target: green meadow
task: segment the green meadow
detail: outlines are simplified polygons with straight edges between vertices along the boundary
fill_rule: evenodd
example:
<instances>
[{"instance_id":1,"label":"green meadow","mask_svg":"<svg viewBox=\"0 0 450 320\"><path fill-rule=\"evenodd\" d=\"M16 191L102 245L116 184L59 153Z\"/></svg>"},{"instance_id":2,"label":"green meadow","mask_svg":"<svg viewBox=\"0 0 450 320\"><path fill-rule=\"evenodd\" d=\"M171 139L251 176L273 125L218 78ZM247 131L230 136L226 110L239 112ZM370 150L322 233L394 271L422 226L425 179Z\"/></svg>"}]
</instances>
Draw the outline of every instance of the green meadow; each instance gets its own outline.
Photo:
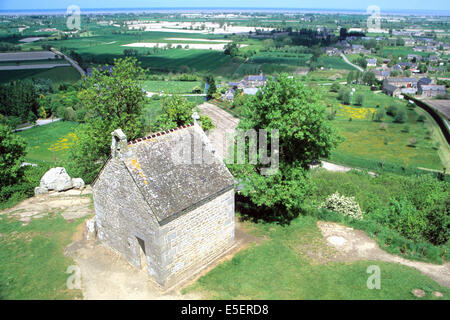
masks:
<instances>
[{"instance_id":1,"label":"green meadow","mask_svg":"<svg viewBox=\"0 0 450 320\"><path fill-rule=\"evenodd\" d=\"M318 220L309 216L300 216L287 226L271 224L245 222L243 225L246 231L260 238L261 242L239 252L230 260L225 261L202 277L192 285L184 289L184 293L197 292L209 299L350 299L364 300L369 299L416 299L411 292L414 288L422 288L426 293L425 299L436 299L432 294L433 290L443 292L445 298L450 296L450 290L441 286L428 277L421 274L418 270L397 264L375 261L362 260L354 262L336 262L330 261L321 263L320 259L326 260L328 248L324 239L316 224ZM367 284L368 275L367 268L375 263L381 270L381 289L377 290L368 289Z\"/></svg>"},{"instance_id":2,"label":"green meadow","mask_svg":"<svg viewBox=\"0 0 450 320\"><path fill-rule=\"evenodd\" d=\"M74 131L78 124L77 122L59 121L58 122L36 127L15 133L24 138L27 143L27 151L26 160L29 162L50 162L64 160L67 156L71 146L76 142L76 138Z\"/></svg>"}]
</instances>

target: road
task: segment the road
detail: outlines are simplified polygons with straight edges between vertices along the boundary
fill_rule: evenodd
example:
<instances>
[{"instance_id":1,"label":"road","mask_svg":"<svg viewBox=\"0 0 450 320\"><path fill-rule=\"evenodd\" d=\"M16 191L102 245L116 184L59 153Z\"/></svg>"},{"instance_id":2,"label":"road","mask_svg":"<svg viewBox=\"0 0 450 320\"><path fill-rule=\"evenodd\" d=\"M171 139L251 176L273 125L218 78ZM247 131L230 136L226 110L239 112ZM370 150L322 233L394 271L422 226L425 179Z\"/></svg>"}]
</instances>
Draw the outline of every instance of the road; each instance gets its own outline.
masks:
<instances>
[{"instance_id":1,"label":"road","mask_svg":"<svg viewBox=\"0 0 450 320\"><path fill-rule=\"evenodd\" d=\"M58 55L62 55L65 59L66 60L80 73L82 77L86 77L86 73L78 64L78 63L69 57L65 55L59 51L52 47L51 50L54 53Z\"/></svg>"},{"instance_id":2,"label":"road","mask_svg":"<svg viewBox=\"0 0 450 320\"><path fill-rule=\"evenodd\" d=\"M361 67L354 64L350 62L346 56L342 53L340 55L344 60L346 63L352 66L360 71L360 72L364 72L364 68L363 70Z\"/></svg>"},{"instance_id":3,"label":"road","mask_svg":"<svg viewBox=\"0 0 450 320\"><path fill-rule=\"evenodd\" d=\"M13 132L15 132L27 130L37 126L40 126L48 124L59 121L62 119L60 118L56 118L52 119L39 119L37 120L35 125L24 127L17 129L13 130Z\"/></svg>"},{"instance_id":4,"label":"road","mask_svg":"<svg viewBox=\"0 0 450 320\"><path fill-rule=\"evenodd\" d=\"M167 96L171 96L174 94L170 94L162 93L162 94L158 92L146 92L147 97L152 97L154 95ZM205 94L176 94L174 95L187 97L192 96L190 97L199 96L204 97L207 95Z\"/></svg>"}]
</instances>

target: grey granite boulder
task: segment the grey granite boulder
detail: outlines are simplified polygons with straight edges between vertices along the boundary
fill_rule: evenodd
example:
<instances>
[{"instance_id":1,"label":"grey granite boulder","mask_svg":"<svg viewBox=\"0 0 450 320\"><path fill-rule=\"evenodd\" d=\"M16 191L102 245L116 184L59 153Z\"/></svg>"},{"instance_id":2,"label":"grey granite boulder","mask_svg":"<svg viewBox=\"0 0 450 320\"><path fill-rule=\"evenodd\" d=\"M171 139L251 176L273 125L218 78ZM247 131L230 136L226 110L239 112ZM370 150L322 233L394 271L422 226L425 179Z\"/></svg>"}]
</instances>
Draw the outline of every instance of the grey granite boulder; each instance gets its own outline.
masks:
<instances>
[{"instance_id":1,"label":"grey granite boulder","mask_svg":"<svg viewBox=\"0 0 450 320\"><path fill-rule=\"evenodd\" d=\"M74 189L78 189L83 190L85 186L85 184L82 178L72 178L72 185Z\"/></svg>"},{"instance_id":2,"label":"grey granite boulder","mask_svg":"<svg viewBox=\"0 0 450 320\"><path fill-rule=\"evenodd\" d=\"M48 193L48 189L47 188L37 187L34 190L34 194L37 195L46 194Z\"/></svg>"},{"instance_id":3,"label":"grey granite boulder","mask_svg":"<svg viewBox=\"0 0 450 320\"><path fill-rule=\"evenodd\" d=\"M67 190L72 188L72 180L63 167L57 167L51 169L44 174L40 181L40 187L50 190L62 191Z\"/></svg>"}]
</instances>

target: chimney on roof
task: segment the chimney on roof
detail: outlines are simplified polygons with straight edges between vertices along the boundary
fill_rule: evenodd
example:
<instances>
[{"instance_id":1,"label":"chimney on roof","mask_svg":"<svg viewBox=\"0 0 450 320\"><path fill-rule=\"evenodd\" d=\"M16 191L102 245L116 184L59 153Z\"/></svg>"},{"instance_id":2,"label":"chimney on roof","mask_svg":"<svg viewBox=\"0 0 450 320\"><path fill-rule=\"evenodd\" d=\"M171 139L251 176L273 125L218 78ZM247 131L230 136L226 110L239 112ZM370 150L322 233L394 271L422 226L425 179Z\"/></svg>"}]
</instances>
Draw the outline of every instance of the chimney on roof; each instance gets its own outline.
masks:
<instances>
[{"instance_id":1,"label":"chimney on roof","mask_svg":"<svg viewBox=\"0 0 450 320\"><path fill-rule=\"evenodd\" d=\"M195 124L199 125L198 121L200 118L199 114L196 112L194 112L192 116L193 120L194 120L194 124Z\"/></svg>"},{"instance_id":2,"label":"chimney on roof","mask_svg":"<svg viewBox=\"0 0 450 320\"><path fill-rule=\"evenodd\" d=\"M128 145L127 142L127 137L120 128L118 129L117 129L111 133L112 137L111 150L111 154L113 158L116 158L120 156L120 154L123 154L127 152Z\"/></svg>"}]
</instances>

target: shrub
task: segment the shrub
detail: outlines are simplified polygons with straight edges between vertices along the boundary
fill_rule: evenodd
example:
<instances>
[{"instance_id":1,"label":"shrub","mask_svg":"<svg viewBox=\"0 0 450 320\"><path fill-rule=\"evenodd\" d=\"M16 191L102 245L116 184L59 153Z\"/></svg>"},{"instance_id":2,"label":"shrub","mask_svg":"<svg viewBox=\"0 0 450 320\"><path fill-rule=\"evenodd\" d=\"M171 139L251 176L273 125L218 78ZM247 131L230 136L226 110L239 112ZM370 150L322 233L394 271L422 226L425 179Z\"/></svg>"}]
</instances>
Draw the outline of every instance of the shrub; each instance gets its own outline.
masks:
<instances>
[{"instance_id":1,"label":"shrub","mask_svg":"<svg viewBox=\"0 0 450 320\"><path fill-rule=\"evenodd\" d=\"M391 116L395 117L398 111L398 109L397 105L392 105L387 108L387 114Z\"/></svg>"},{"instance_id":2,"label":"shrub","mask_svg":"<svg viewBox=\"0 0 450 320\"><path fill-rule=\"evenodd\" d=\"M356 201L354 197L348 197L341 195L337 192L331 195L326 199L324 203L321 204L320 208L324 208L328 210L337 212L341 214L355 219L362 220L363 216L362 211L359 205Z\"/></svg>"},{"instance_id":3,"label":"shrub","mask_svg":"<svg viewBox=\"0 0 450 320\"><path fill-rule=\"evenodd\" d=\"M416 241L424 240L424 236L427 225L427 220L425 214L421 211L417 210L415 206L411 202L406 199L399 199L401 200L392 199L387 209L378 209L370 216L376 221L403 235L409 239Z\"/></svg>"},{"instance_id":4,"label":"shrub","mask_svg":"<svg viewBox=\"0 0 450 320\"><path fill-rule=\"evenodd\" d=\"M66 121L75 121L77 117L76 113L73 109L72 107L67 107L64 112L63 115L63 119Z\"/></svg>"},{"instance_id":5,"label":"shrub","mask_svg":"<svg viewBox=\"0 0 450 320\"><path fill-rule=\"evenodd\" d=\"M424 115L420 115L417 119L417 122L423 122L421 123L425 122L426 118Z\"/></svg>"},{"instance_id":6,"label":"shrub","mask_svg":"<svg viewBox=\"0 0 450 320\"><path fill-rule=\"evenodd\" d=\"M356 104L357 105L362 106L362 105L364 101L364 95L360 93L359 93L355 96Z\"/></svg>"},{"instance_id":7,"label":"shrub","mask_svg":"<svg viewBox=\"0 0 450 320\"><path fill-rule=\"evenodd\" d=\"M405 133L409 133L410 131L410 130L409 126L405 126L401 131Z\"/></svg>"},{"instance_id":8,"label":"shrub","mask_svg":"<svg viewBox=\"0 0 450 320\"><path fill-rule=\"evenodd\" d=\"M377 122L381 122L384 117L385 117L385 113L384 109L380 108L378 108L375 114L375 121Z\"/></svg>"},{"instance_id":9,"label":"shrub","mask_svg":"<svg viewBox=\"0 0 450 320\"><path fill-rule=\"evenodd\" d=\"M335 82L331 85L330 90L332 92L338 92L340 88L340 84L336 82Z\"/></svg>"},{"instance_id":10,"label":"shrub","mask_svg":"<svg viewBox=\"0 0 450 320\"><path fill-rule=\"evenodd\" d=\"M351 100L351 93L349 89L344 87L340 88L338 94L338 99L343 103L349 105Z\"/></svg>"},{"instance_id":11,"label":"shrub","mask_svg":"<svg viewBox=\"0 0 450 320\"><path fill-rule=\"evenodd\" d=\"M406 122L407 118L407 116L405 110L401 109L399 109L396 114L394 118L394 122L398 123L402 123Z\"/></svg>"},{"instance_id":12,"label":"shrub","mask_svg":"<svg viewBox=\"0 0 450 320\"><path fill-rule=\"evenodd\" d=\"M380 124L380 130L385 131L387 130L388 126L389 125L385 123L381 123L383 124Z\"/></svg>"},{"instance_id":13,"label":"shrub","mask_svg":"<svg viewBox=\"0 0 450 320\"><path fill-rule=\"evenodd\" d=\"M215 126L211 120L207 115L200 115L200 119L199 120L201 123L202 129L205 131L211 130L215 128Z\"/></svg>"}]
</instances>

